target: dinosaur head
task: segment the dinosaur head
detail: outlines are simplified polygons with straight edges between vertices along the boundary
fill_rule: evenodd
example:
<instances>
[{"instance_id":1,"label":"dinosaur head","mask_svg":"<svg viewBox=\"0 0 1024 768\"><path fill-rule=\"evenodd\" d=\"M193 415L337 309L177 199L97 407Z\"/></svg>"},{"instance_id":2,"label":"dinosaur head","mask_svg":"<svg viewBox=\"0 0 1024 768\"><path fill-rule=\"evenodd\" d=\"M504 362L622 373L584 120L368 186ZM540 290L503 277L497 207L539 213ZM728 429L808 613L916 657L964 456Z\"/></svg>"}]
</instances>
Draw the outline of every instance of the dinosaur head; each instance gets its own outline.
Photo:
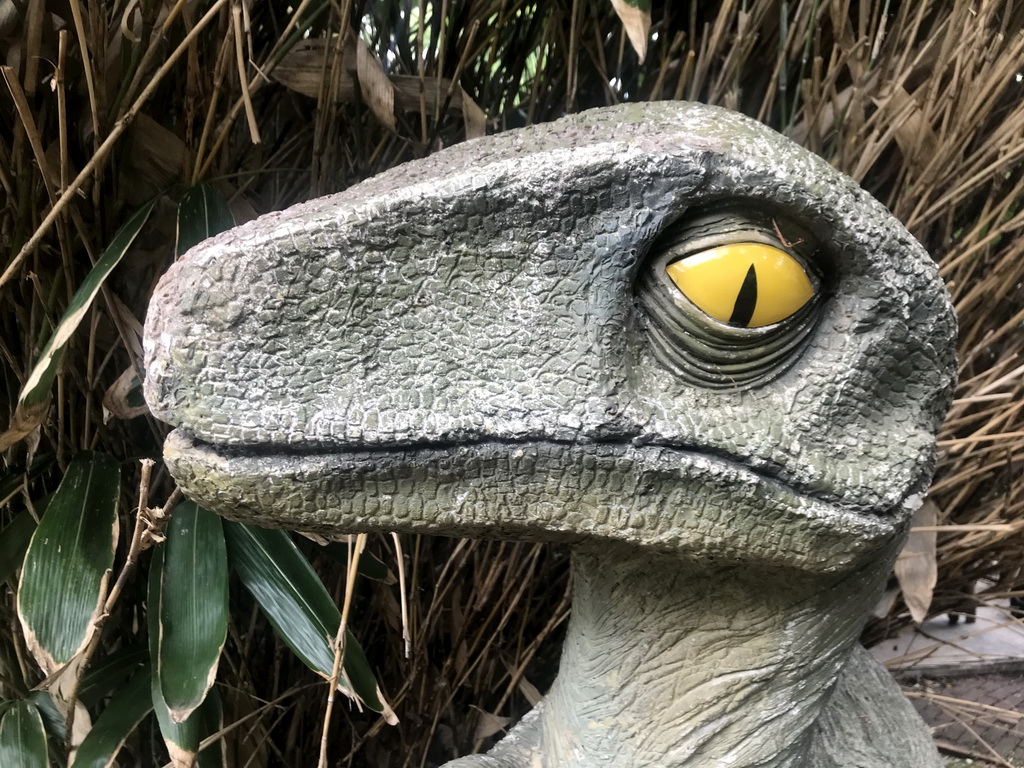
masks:
<instances>
[{"instance_id":1,"label":"dinosaur head","mask_svg":"<svg viewBox=\"0 0 1024 768\"><path fill-rule=\"evenodd\" d=\"M662 102L605 109L460 145L333 195L263 217L198 245L167 273L154 295L146 325L146 396L155 415L177 426L164 449L171 472L191 498L230 518L321 533L386 530L569 541L601 537L717 562L760 562L822 572L847 568L900 535L931 476L935 431L945 411L953 382L955 319L932 260L884 208L828 164L750 119L717 108Z\"/></svg>"}]
</instances>

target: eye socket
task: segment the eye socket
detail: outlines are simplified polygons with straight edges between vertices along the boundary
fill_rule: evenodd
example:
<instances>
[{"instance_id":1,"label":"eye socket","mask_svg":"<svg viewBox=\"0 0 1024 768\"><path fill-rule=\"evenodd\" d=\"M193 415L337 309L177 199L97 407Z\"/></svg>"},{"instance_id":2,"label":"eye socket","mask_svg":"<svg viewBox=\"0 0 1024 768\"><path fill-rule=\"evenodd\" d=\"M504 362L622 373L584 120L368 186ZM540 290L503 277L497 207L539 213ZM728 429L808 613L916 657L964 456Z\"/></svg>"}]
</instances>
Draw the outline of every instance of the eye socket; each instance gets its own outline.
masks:
<instances>
[{"instance_id":1,"label":"eye socket","mask_svg":"<svg viewBox=\"0 0 1024 768\"><path fill-rule=\"evenodd\" d=\"M641 315L655 357L678 377L708 389L745 389L763 385L791 368L809 344L829 292L829 272L816 269L830 264L828 252L809 229L781 211L768 211L744 201L726 202L688 212L659 235L639 272L635 288Z\"/></svg>"},{"instance_id":2,"label":"eye socket","mask_svg":"<svg viewBox=\"0 0 1024 768\"><path fill-rule=\"evenodd\" d=\"M674 284L687 299L708 316L723 323L742 328L759 328L775 324L795 314L811 300L815 291L808 274L800 263L786 252L763 243L736 243L713 247L668 264L665 269Z\"/></svg>"}]
</instances>

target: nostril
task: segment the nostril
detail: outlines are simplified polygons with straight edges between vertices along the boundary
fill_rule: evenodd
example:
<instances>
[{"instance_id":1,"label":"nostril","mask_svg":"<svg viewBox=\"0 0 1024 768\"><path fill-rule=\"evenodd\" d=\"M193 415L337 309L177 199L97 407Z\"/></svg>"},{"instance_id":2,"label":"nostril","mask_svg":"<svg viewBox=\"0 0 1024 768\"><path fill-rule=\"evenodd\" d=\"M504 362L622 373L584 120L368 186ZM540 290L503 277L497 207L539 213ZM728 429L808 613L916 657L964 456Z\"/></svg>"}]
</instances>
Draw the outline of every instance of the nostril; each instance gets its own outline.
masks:
<instances>
[{"instance_id":1,"label":"nostril","mask_svg":"<svg viewBox=\"0 0 1024 768\"><path fill-rule=\"evenodd\" d=\"M147 350L149 362L145 370L145 379L143 383L143 391L144 397L151 411L160 418L174 423L173 415L178 406L184 402L186 392L180 377L174 374L172 366L168 365L167 359L164 355L154 354Z\"/></svg>"}]
</instances>

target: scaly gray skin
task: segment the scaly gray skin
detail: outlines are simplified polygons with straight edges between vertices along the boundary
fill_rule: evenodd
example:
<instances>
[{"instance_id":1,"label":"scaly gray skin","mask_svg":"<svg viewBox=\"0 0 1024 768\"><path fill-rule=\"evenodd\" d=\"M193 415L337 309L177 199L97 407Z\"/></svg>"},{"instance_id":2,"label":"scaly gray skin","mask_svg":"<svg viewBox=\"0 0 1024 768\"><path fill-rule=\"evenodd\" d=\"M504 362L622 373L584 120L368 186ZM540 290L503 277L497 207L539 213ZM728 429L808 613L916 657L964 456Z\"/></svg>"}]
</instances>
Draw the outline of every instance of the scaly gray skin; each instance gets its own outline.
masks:
<instances>
[{"instance_id":1,"label":"scaly gray skin","mask_svg":"<svg viewBox=\"0 0 1024 768\"><path fill-rule=\"evenodd\" d=\"M955 320L929 257L879 204L827 164L746 117L697 104L663 103L615 107L461 145L334 195L266 216L201 244L167 272L153 300L146 327L147 399L157 416L179 426L166 443L167 465L189 496L229 518L326 534L391 530L568 542L574 547L575 594L560 674L546 700L489 753L455 761L463 768L716 766L794 768L929 768L940 764L926 731L896 687L855 643L930 478L936 431L952 390ZM795 319L761 331L738 331L706 319L663 277L665 257L716 240L771 240L805 263L819 285L818 298Z\"/></svg>"}]
</instances>

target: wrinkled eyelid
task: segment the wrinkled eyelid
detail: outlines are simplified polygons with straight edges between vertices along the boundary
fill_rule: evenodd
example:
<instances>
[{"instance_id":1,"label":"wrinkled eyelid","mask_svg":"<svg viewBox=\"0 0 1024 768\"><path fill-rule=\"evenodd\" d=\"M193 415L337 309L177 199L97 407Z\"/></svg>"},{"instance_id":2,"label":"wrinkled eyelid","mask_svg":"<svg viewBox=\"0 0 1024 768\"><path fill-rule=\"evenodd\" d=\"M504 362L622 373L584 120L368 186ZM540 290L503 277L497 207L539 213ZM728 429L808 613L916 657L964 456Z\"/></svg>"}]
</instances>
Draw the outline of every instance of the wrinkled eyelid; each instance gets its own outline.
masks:
<instances>
[{"instance_id":1,"label":"wrinkled eyelid","mask_svg":"<svg viewBox=\"0 0 1024 768\"><path fill-rule=\"evenodd\" d=\"M666 265L666 273L685 298L712 319L739 328L760 328L780 323L800 311L817 293L814 279L805 267L789 253L769 245L752 241L718 245L683 257Z\"/></svg>"}]
</instances>

